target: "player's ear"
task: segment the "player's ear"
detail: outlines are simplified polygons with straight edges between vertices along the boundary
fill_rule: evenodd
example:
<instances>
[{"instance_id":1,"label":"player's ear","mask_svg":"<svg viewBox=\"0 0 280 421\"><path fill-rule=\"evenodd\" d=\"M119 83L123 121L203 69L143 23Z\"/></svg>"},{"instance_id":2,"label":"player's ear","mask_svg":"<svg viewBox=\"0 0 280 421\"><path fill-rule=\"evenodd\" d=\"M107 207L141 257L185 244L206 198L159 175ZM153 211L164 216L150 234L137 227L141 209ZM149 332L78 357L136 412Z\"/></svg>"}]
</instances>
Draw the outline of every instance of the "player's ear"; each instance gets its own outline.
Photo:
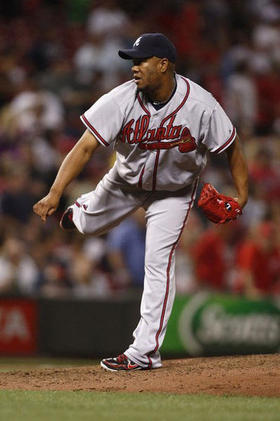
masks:
<instances>
[{"instance_id":1,"label":"player's ear","mask_svg":"<svg viewBox=\"0 0 280 421\"><path fill-rule=\"evenodd\" d=\"M166 72L168 68L168 64L169 62L167 58L162 58L160 61L160 70L163 74L164 73Z\"/></svg>"}]
</instances>

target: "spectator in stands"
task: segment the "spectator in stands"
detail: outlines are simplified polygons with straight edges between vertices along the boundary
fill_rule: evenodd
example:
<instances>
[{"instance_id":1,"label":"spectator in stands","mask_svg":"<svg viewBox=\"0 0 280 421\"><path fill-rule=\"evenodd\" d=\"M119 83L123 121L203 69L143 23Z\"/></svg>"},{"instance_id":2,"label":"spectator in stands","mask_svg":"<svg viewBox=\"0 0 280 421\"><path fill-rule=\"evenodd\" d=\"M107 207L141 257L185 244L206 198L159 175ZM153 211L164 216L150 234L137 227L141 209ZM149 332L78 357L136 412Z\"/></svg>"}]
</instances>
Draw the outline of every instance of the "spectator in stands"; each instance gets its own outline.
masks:
<instances>
[{"instance_id":1,"label":"spectator in stands","mask_svg":"<svg viewBox=\"0 0 280 421\"><path fill-rule=\"evenodd\" d=\"M12 294L20 294L31 295L37 292L39 279L39 272L34 260L26 251L24 242L16 237L8 237L4 242L0 251L0 293Z\"/></svg>"},{"instance_id":2,"label":"spectator in stands","mask_svg":"<svg viewBox=\"0 0 280 421\"><path fill-rule=\"evenodd\" d=\"M251 231L251 236L244 241L237 250L236 265L237 263L237 273L234 285L234 291L243 294L250 298L258 298L266 296L272 296L280 293L280 240L278 228L272 221L265 221L254 227Z\"/></svg>"},{"instance_id":3,"label":"spectator in stands","mask_svg":"<svg viewBox=\"0 0 280 421\"><path fill-rule=\"evenodd\" d=\"M33 184L29 175L27 172L25 167L21 168L19 167L15 168L9 173L5 175L5 183L2 194L0 194L1 209L1 213L7 218L7 222L10 219L14 219L23 223L26 223L32 214L32 207L36 199L36 195L32 191Z\"/></svg>"},{"instance_id":4,"label":"spectator in stands","mask_svg":"<svg viewBox=\"0 0 280 421\"><path fill-rule=\"evenodd\" d=\"M275 159L274 148L270 149L268 141L267 144L257 149L253 160L249 167L250 178L257 188L264 201L270 202L271 201L279 201L280 193L280 176L279 163L276 163Z\"/></svg>"},{"instance_id":5,"label":"spectator in stands","mask_svg":"<svg viewBox=\"0 0 280 421\"><path fill-rule=\"evenodd\" d=\"M241 136L241 138L247 138L254 134L256 125L258 101L256 88L254 79L249 69L247 62L243 61L238 64L234 73L227 79L225 97L225 107L229 116L233 122Z\"/></svg>"},{"instance_id":6,"label":"spectator in stands","mask_svg":"<svg viewBox=\"0 0 280 421\"><path fill-rule=\"evenodd\" d=\"M81 298L104 297L110 296L114 291L114 286L108 271L104 271L103 260L105 252L103 241L101 238L92 238L85 242L80 236L76 236L72 239L69 260L69 272L71 275L73 286L73 294L77 297Z\"/></svg>"},{"instance_id":7,"label":"spectator in stands","mask_svg":"<svg viewBox=\"0 0 280 421\"><path fill-rule=\"evenodd\" d=\"M280 57L280 5L275 2L274 4L267 2L269 4L263 5L259 12L259 18L255 25L252 32L252 36L254 44L260 49L266 53L268 57L272 59L272 61L278 60Z\"/></svg>"},{"instance_id":8,"label":"spectator in stands","mask_svg":"<svg viewBox=\"0 0 280 421\"><path fill-rule=\"evenodd\" d=\"M76 70L78 74L78 79L85 84L89 85L93 80L95 75L102 71L101 65L101 61L103 52L103 40L101 36L95 35L87 35L87 39L85 41L77 50L73 58L74 65Z\"/></svg>"},{"instance_id":9,"label":"spectator in stands","mask_svg":"<svg viewBox=\"0 0 280 421\"><path fill-rule=\"evenodd\" d=\"M104 238L94 239L88 238L74 250L70 248L67 235L58 237L58 214L41 227L30 215L32 205L52 181L63 156L70 150L82 131L79 114L112 86L128 79L123 72L130 73L124 60L118 60L115 43L127 43L139 33L150 32L166 32L176 43L178 53L178 71L210 89L223 102L223 92L227 87L242 108L246 102L246 117L237 116L236 124L243 127L249 136L244 143L245 152L249 159L249 168L252 182L249 200L239 224L245 228L258 224L269 214L278 228L280 223L280 156L279 135L280 131L279 54L279 1L267 0L230 1L225 0L199 1L164 0L160 2L122 1L71 2L65 6L63 2L18 0L12 7L8 2L2 2L10 11L0 23L0 228L4 239L14 239L20 233L25 248L40 274L39 290L52 296L68 294L84 297L91 295L109 295L116 292L117 286L108 276L107 252ZM200 241L200 231L191 215L188 230L182 234L182 241L178 247L177 270L178 292L192 291L196 272L199 276L197 285L204 288L201 279L210 276L210 286L218 288L215 282L227 289L236 263L231 260L238 243L225 241L223 237L218 238L212 249L203 250L203 236ZM102 148L99 157L95 156L62 200L72 202L70 195L76 196L94 186L111 165L109 159L111 155L107 148ZM204 175L204 181L211 182L218 190L225 191L226 170L219 159L211 160ZM189 255L192 250L206 257L210 270L205 275L203 266ZM225 267L225 278L218 274L216 280L211 272L219 271L209 258L208 253ZM69 8L83 8L78 21L69 20ZM249 64L250 72L235 71L244 60ZM257 91L257 123L254 119L254 86ZM48 93L46 102L38 100L38 92ZM94 48L98 48L98 72L95 67ZM211 225L209 236L219 236ZM240 112L230 105L229 112ZM1 247L1 272L4 255ZM245 238L245 245L253 239ZM198 224L207 222L203 218ZM95 45L98 37L100 45ZM21 288L21 293L29 293ZM128 279L129 270L125 268ZM198 266L195 273L194 263Z\"/></svg>"},{"instance_id":10,"label":"spectator in stands","mask_svg":"<svg viewBox=\"0 0 280 421\"><path fill-rule=\"evenodd\" d=\"M42 282L40 286L40 292L43 296L50 297L61 297L70 296L71 292L72 285L69 272L67 263L62 259L58 257L54 254L45 263L43 271Z\"/></svg>"},{"instance_id":11,"label":"spectator in stands","mask_svg":"<svg viewBox=\"0 0 280 421\"><path fill-rule=\"evenodd\" d=\"M198 214L194 208L188 218L187 225L187 229L183 230L181 237L176 250L175 274L176 286L176 294L188 294L193 293L198 290L200 286L196 280L195 266L192 251L194 246L197 242L202 234L203 228L202 222Z\"/></svg>"},{"instance_id":12,"label":"spectator in stands","mask_svg":"<svg viewBox=\"0 0 280 421\"><path fill-rule=\"evenodd\" d=\"M93 8L89 15L88 19L87 26L89 33L101 36L102 37L113 38L120 37L126 27L129 23L129 18L125 11L120 8L116 0L103 0L98 6Z\"/></svg>"},{"instance_id":13,"label":"spectator in stands","mask_svg":"<svg viewBox=\"0 0 280 421\"><path fill-rule=\"evenodd\" d=\"M120 8L116 0L103 0L98 7L93 7L87 22L87 28L90 35L91 41L81 47L80 51L76 53L76 63L81 67L86 65L86 61L92 67L101 71L102 77L101 81L103 90L106 91L113 88L121 82L123 78L123 73L128 71L128 65L119 59L115 52L117 49L124 47L123 41L126 37L131 24L128 16L125 11Z\"/></svg>"},{"instance_id":14,"label":"spectator in stands","mask_svg":"<svg viewBox=\"0 0 280 421\"><path fill-rule=\"evenodd\" d=\"M266 216L269 212L269 208L270 202L266 200L264 200L263 193L258 187L258 186L255 182L251 182L249 186L249 198L243 213L240 223L246 227L250 227L259 224Z\"/></svg>"},{"instance_id":15,"label":"spectator in stands","mask_svg":"<svg viewBox=\"0 0 280 421\"><path fill-rule=\"evenodd\" d=\"M58 148L58 144L59 132L52 130L45 130L38 135L30 136L29 139L28 145L30 148L32 171L39 179L43 180L49 184L54 177L61 158Z\"/></svg>"},{"instance_id":16,"label":"spectator in stands","mask_svg":"<svg viewBox=\"0 0 280 421\"><path fill-rule=\"evenodd\" d=\"M112 230L108 235L107 241L108 253L108 259L111 266L115 282L122 288L133 288L142 291L144 278L144 265L145 243L145 237L146 229L145 218L143 210L139 209L128 219L124 221L117 227Z\"/></svg>"},{"instance_id":17,"label":"spectator in stands","mask_svg":"<svg viewBox=\"0 0 280 421\"><path fill-rule=\"evenodd\" d=\"M19 133L25 133L29 134L41 129L58 129L63 123L63 119L64 111L59 97L55 94L41 89L33 78L29 77L23 81L20 87L20 91L11 102L9 106L10 120L11 124L15 124Z\"/></svg>"},{"instance_id":18,"label":"spectator in stands","mask_svg":"<svg viewBox=\"0 0 280 421\"><path fill-rule=\"evenodd\" d=\"M266 135L270 133L277 132L280 118L280 88L279 63L271 62L268 71L257 74L256 79L256 85L258 93L259 102L258 111L258 127L257 127L259 135Z\"/></svg>"},{"instance_id":19,"label":"spectator in stands","mask_svg":"<svg viewBox=\"0 0 280 421\"><path fill-rule=\"evenodd\" d=\"M230 287L231 275L230 269L233 267L234 253L233 253L235 242L242 240L242 228L238 221L234 222L234 223L216 226L212 226L201 235L192 250L192 255L194 260L196 279L200 288L215 291L229 291Z\"/></svg>"}]
</instances>

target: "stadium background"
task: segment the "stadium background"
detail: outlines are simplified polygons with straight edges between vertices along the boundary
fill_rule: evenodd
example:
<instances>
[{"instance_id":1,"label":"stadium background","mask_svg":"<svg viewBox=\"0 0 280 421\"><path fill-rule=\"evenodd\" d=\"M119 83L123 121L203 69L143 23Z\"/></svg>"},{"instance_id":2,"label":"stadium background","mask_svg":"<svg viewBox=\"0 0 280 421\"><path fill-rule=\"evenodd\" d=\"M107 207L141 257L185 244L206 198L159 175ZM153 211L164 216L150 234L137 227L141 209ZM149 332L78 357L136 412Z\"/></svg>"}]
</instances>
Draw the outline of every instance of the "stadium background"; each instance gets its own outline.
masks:
<instances>
[{"instance_id":1,"label":"stadium background","mask_svg":"<svg viewBox=\"0 0 280 421\"><path fill-rule=\"evenodd\" d=\"M58 229L59 217L67 205L83 192L91 190L113 162L110 149L101 148L82 173L65 192L57 213L44 224L32 212L32 205L47 192L63 158L85 129L78 118L99 96L131 77L129 64L119 59L116 51L131 44L139 34L146 32L163 32L173 40L178 50L177 71L207 88L224 107L240 134L248 161L250 177L250 199L242 217L234 223L219 227L207 223L196 207L193 211L178 248L176 266L178 295L188 295L203 291L228 294L239 299L278 301L280 292L280 47L280 5L278 1L264 0L138 1L72 1L15 0L1 3L0 10L0 289L2 306L12 296L61 304L63 300L137 300L141 292L142 280L141 272L145 234L143 214L138 213L110 234L101 238L85 237L75 233L65 233ZM217 189L233 195L231 179L223 158L211 156L202 180L213 183Z\"/></svg>"}]
</instances>

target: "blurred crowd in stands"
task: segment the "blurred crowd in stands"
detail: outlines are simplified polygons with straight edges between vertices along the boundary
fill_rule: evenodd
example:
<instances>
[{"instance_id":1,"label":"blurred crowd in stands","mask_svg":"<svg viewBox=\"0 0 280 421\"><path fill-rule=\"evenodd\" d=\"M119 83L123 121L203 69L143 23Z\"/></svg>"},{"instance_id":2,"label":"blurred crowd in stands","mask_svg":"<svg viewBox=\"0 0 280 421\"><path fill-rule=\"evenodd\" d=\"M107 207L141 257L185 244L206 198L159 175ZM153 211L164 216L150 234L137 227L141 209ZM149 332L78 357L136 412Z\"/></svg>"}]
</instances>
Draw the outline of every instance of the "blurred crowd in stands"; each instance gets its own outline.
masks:
<instances>
[{"instance_id":1,"label":"blurred crowd in stands","mask_svg":"<svg viewBox=\"0 0 280 421\"><path fill-rule=\"evenodd\" d=\"M118 58L117 49L130 45L143 32L163 32L173 40L178 50L177 72L194 80L211 92L225 109L239 132L248 161L250 176L250 198L242 218L230 224L218 226L207 222L195 206L177 249L176 275L177 293L191 293L202 289L239 294L253 298L280 297L280 1L266 0L102 0L48 0L10 0L0 4L0 294L42 295L49 297L105 297L130 291L142 291L144 271L145 216L141 209L103 238L85 237L75 232L67 233L59 229L58 222L63 210L82 193L92 190L113 163L112 150L100 148L83 172L66 190L57 213L44 224L32 212L32 205L47 192L65 155L85 131L79 117L98 97L115 86L131 78L130 63ZM211 182L219 191L235 196L225 156L210 156L200 187L204 181Z\"/></svg>"}]
</instances>

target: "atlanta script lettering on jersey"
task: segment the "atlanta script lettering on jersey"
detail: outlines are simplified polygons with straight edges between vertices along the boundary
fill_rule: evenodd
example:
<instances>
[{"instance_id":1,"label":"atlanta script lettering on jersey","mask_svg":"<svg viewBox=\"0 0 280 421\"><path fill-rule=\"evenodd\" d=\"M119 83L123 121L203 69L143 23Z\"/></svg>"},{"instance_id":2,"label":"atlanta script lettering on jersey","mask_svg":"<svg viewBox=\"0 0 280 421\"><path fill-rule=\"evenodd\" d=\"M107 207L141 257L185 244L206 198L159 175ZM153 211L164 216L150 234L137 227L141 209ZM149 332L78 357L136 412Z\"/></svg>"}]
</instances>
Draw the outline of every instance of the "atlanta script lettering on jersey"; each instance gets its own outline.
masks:
<instances>
[{"instance_id":1,"label":"atlanta script lettering on jersey","mask_svg":"<svg viewBox=\"0 0 280 421\"><path fill-rule=\"evenodd\" d=\"M181 125L173 125L176 115L170 117L167 125L149 129L150 116L146 115L142 115L137 120L133 119L127 122L122 131L120 137L120 141L131 144L138 144L139 148L147 150L162 149L169 149L177 146L180 152L184 153L192 151L196 149L196 144L195 139L191 134L189 128Z\"/></svg>"}]
</instances>

